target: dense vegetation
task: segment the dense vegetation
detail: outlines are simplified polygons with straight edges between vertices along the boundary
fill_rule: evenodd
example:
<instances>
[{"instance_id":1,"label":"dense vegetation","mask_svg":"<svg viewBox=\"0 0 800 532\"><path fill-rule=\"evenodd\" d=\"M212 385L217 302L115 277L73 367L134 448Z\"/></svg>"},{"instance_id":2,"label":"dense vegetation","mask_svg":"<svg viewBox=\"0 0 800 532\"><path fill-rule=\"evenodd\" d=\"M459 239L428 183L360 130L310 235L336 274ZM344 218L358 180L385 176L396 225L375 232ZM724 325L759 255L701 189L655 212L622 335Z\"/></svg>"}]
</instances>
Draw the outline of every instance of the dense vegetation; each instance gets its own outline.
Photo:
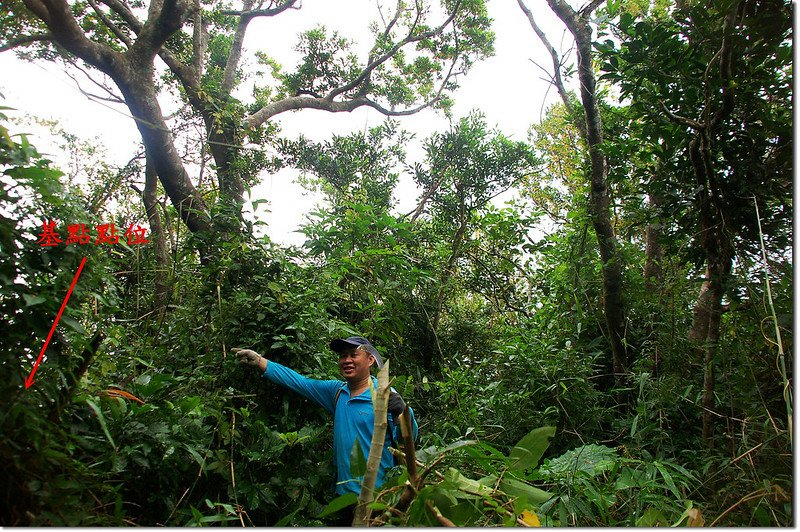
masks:
<instances>
[{"instance_id":1,"label":"dense vegetation","mask_svg":"<svg viewBox=\"0 0 800 532\"><path fill-rule=\"evenodd\" d=\"M6 106L0 115L0 365L0 525L282 526L327 525L335 508L352 500L332 500L331 421L323 411L237 365L230 347L250 347L311 377L337 377L327 343L337 335L364 334L391 360L393 383L414 408L420 425L420 473L413 500L401 500L407 469L400 465L373 502L373 518L394 525L791 526L792 514L792 4L781 0L716 0L709 2L593 2L581 11L560 0L547 0L582 53L575 68L552 47L553 81L562 97L531 130L526 142L511 139L475 111L428 137L414 160L405 152L411 137L392 116L426 105L448 111L454 76L493 51L491 25L482 1L444 2L443 19L415 26L412 7L379 32L368 62L362 66L344 39L318 28L303 35L298 48L304 59L293 74L277 71L278 87L256 89L249 105L234 98L242 25L231 22L254 6L232 13L210 3L180 16L205 32L208 65L188 73L202 33L134 23L140 6L117 1L77 3L63 13L57 0L16 2L3 14L2 49L22 46L31 61L82 61L112 78L133 113L148 101L146 79L128 74L151 45L169 67L153 87L168 87L187 104L169 121L148 109L173 136L161 138L140 124L144 149L123 168L112 167L92 144L60 131L63 149L77 164L60 169L36 151ZM259 211L242 215L247 190L264 173L295 167L326 200L302 229L307 241L301 248L279 246L259 232ZM381 109L389 116L381 126L320 142L285 136L269 120L282 105L338 111L349 102ZM39 245L43 220L55 220L64 237L67 224L149 223L148 245ZM83 256L85 266L30 389L25 382ZM420 189L417 209L404 215L395 210L400 173L411 175ZM75 17L93 46L84 45L50 26L61 16ZM182 160L173 160L164 139L185 144ZM295 2L266 2L276 16ZM503 192L514 199L501 205L494 199Z\"/></svg>"}]
</instances>

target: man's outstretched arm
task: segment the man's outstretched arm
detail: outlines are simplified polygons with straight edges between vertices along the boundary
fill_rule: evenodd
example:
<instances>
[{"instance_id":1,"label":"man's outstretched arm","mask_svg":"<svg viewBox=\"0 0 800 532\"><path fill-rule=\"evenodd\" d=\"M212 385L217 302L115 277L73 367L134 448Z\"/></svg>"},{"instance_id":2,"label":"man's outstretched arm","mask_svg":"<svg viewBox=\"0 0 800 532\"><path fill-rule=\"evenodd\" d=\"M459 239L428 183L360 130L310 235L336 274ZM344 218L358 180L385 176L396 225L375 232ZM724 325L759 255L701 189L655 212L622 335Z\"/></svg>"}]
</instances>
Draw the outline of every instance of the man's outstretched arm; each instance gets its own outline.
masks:
<instances>
[{"instance_id":1,"label":"man's outstretched arm","mask_svg":"<svg viewBox=\"0 0 800 532\"><path fill-rule=\"evenodd\" d=\"M239 358L240 363L258 367L261 374L273 382L284 386L317 403L330 412L333 412L333 399L337 389L341 386L341 382L332 380L317 380L306 377L285 366L273 361L269 362L267 358L252 350L234 348L230 350Z\"/></svg>"}]
</instances>

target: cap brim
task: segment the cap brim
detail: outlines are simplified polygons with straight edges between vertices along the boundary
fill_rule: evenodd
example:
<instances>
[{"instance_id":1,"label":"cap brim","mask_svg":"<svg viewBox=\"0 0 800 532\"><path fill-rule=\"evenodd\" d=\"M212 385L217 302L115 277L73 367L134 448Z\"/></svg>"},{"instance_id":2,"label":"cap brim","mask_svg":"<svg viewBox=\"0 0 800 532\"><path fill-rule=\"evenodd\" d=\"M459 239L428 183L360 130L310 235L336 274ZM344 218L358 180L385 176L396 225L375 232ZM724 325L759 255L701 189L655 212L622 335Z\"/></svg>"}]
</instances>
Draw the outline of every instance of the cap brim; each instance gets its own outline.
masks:
<instances>
[{"instance_id":1,"label":"cap brim","mask_svg":"<svg viewBox=\"0 0 800 532\"><path fill-rule=\"evenodd\" d=\"M361 344L349 342L343 339L335 339L330 342L330 347L333 351L340 352L345 349L356 347L360 346Z\"/></svg>"},{"instance_id":2,"label":"cap brim","mask_svg":"<svg viewBox=\"0 0 800 532\"><path fill-rule=\"evenodd\" d=\"M383 361L377 350L374 346L367 344L361 344L341 339L333 339L330 344L330 348L335 352L339 353L345 349L362 347L375 358L377 368L381 369L383 365Z\"/></svg>"}]
</instances>

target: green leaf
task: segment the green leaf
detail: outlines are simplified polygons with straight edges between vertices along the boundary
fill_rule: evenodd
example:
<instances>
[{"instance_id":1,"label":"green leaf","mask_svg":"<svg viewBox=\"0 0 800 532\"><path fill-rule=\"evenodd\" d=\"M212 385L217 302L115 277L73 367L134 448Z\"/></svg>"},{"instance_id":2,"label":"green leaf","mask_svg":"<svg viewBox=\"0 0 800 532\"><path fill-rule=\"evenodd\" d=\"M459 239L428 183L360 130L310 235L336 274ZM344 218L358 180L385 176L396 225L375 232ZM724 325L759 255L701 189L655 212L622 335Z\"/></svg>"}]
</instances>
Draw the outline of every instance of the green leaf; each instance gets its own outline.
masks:
<instances>
[{"instance_id":1,"label":"green leaf","mask_svg":"<svg viewBox=\"0 0 800 532\"><path fill-rule=\"evenodd\" d=\"M25 305L29 307L29 306L33 306L41 303L47 300L45 297L39 296L35 296L28 294L23 294L23 298L25 299Z\"/></svg>"},{"instance_id":2,"label":"green leaf","mask_svg":"<svg viewBox=\"0 0 800 532\"><path fill-rule=\"evenodd\" d=\"M63 313L61 319L64 323L77 332L83 334L87 331L84 328L79 322Z\"/></svg>"},{"instance_id":3,"label":"green leaf","mask_svg":"<svg viewBox=\"0 0 800 532\"><path fill-rule=\"evenodd\" d=\"M592 476L596 475L611 468L618 458L615 450L605 446L588 444L566 452L560 456L549 461L539 469L544 473L550 475L557 474L574 474L578 472L585 472Z\"/></svg>"},{"instance_id":4,"label":"green leaf","mask_svg":"<svg viewBox=\"0 0 800 532\"><path fill-rule=\"evenodd\" d=\"M500 490L513 497L525 497L528 503L538 507L540 505L553 497L552 493L543 490L521 481L507 477L503 477L497 485L498 479L496 475L490 475L479 480L480 483L486 486L491 486L498 485Z\"/></svg>"},{"instance_id":5,"label":"green leaf","mask_svg":"<svg viewBox=\"0 0 800 532\"><path fill-rule=\"evenodd\" d=\"M108 440L114 449L116 450L116 445L107 427L106 420L102 411L98 405L90 399L86 398L86 403L90 406L97 416L103 431Z\"/></svg>"},{"instance_id":6,"label":"green leaf","mask_svg":"<svg viewBox=\"0 0 800 532\"><path fill-rule=\"evenodd\" d=\"M534 429L521 439L513 448L509 456L511 460L509 467L513 470L521 472L528 468L536 466L549 445L549 439L555 435L555 427L549 426Z\"/></svg>"},{"instance_id":7,"label":"green leaf","mask_svg":"<svg viewBox=\"0 0 800 532\"><path fill-rule=\"evenodd\" d=\"M451 467L444 473L444 480L456 489L472 495L489 495L490 491L484 483L465 477L457 470Z\"/></svg>"},{"instance_id":8,"label":"green leaf","mask_svg":"<svg viewBox=\"0 0 800 532\"><path fill-rule=\"evenodd\" d=\"M319 513L318 517L324 517L333 513L337 512L342 509L357 503L358 497L356 493L349 492L335 498Z\"/></svg>"},{"instance_id":9,"label":"green leaf","mask_svg":"<svg viewBox=\"0 0 800 532\"><path fill-rule=\"evenodd\" d=\"M635 527L643 527L668 526L669 522L668 520L661 511L655 508L650 508L645 511L645 513L636 520Z\"/></svg>"},{"instance_id":10,"label":"green leaf","mask_svg":"<svg viewBox=\"0 0 800 532\"><path fill-rule=\"evenodd\" d=\"M351 450L350 459L350 473L352 478L358 478L363 477L366 471L366 459L359 443L357 439L356 439Z\"/></svg>"},{"instance_id":11,"label":"green leaf","mask_svg":"<svg viewBox=\"0 0 800 532\"><path fill-rule=\"evenodd\" d=\"M664 479L670 491L674 494L676 498L681 499L682 497L675 484L672 476L662 464L658 462L654 462L654 464Z\"/></svg>"}]
</instances>

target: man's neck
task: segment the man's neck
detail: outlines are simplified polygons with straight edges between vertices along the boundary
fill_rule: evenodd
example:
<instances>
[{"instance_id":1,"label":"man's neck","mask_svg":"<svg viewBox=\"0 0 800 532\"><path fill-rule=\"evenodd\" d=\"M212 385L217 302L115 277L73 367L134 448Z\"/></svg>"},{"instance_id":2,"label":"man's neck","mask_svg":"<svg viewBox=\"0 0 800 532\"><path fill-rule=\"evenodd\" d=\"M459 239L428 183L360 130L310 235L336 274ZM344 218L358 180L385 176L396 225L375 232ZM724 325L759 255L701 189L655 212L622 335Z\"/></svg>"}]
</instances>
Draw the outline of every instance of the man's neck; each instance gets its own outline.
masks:
<instances>
[{"instance_id":1,"label":"man's neck","mask_svg":"<svg viewBox=\"0 0 800 532\"><path fill-rule=\"evenodd\" d=\"M370 376L358 380L348 381L347 382L351 397L358 395L362 393L370 386Z\"/></svg>"}]
</instances>

